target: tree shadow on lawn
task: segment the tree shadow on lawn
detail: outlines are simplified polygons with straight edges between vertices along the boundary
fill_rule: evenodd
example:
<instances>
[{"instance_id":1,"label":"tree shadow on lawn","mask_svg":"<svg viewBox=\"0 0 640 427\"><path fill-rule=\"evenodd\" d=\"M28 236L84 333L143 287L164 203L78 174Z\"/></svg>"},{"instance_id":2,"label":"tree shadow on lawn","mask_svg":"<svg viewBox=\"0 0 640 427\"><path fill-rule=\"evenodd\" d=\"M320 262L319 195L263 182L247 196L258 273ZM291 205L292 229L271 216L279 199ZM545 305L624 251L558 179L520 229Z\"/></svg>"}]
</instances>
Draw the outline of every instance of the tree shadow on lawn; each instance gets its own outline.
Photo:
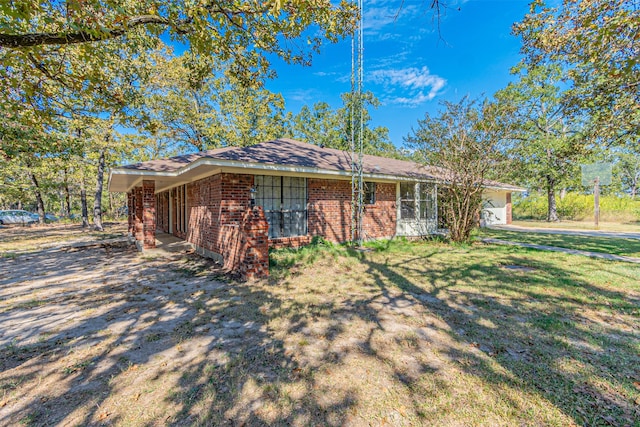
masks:
<instances>
[{"instance_id":1,"label":"tree shadow on lawn","mask_svg":"<svg viewBox=\"0 0 640 427\"><path fill-rule=\"evenodd\" d=\"M542 396L579 424L588 425L608 424L617 425L632 425L640 419L638 390L633 387L640 379L637 369L640 364L638 324L632 315L639 310L638 301L629 300L624 293L604 289L587 281L577 267L561 267L557 264L526 256L528 250L512 249L496 263L481 259L442 267L442 263L406 261L390 264L362 258L377 285L386 292L391 283L402 289L408 299L416 299L429 311L436 314L448 324L447 332L455 341L465 344L468 350L452 347L449 354L467 372L482 379L485 383L525 390ZM505 269L511 265L529 267L531 272ZM604 261L591 261L606 267L617 265ZM470 253L468 257L477 258L479 254ZM567 265L574 261L567 255Z\"/></svg>"},{"instance_id":2,"label":"tree shadow on lawn","mask_svg":"<svg viewBox=\"0 0 640 427\"><path fill-rule=\"evenodd\" d=\"M200 258L191 258L176 267L176 260L150 260L124 249L112 265L99 265L104 259L103 249L82 250L82 260L70 259L68 250L29 255L36 284L29 287L20 277L25 259L19 256L11 260L12 265L1 269L5 308L0 314L4 345L0 349L0 424L53 425L57 424L90 425L110 424L149 425L293 424L311 422L326 425L341 425L353 398L348 390L319 402L317 396L330 394L313 381L312 372L300 368L295 358L269 330L268 323L280 311L281 301L269 293L247 284L220 281L218 276L205 270L216 266ZM103 273L82 283L65 284L84 274L104 267ZM294 384L297 393L294 401L284 403L281 389ZM20 297L11 301L12 289L16 289ZM33 306L21 304L22 300L38 302ZM52 265L60 265L64 270L57 271Z\"/></svg>"},{"instance_id":3,"label":"tree shadow on lawn","mask_svg":"<svg viewBox=\"0 0 640 427\"><path fill-rule=\"evenodd\" d=\"M20 272L21 256L0 267L2 300L9 303L0 314L4 345L0 350L0 424L151 425L259 425L430 424L442 416L430 407L443 395L454 394L459 384L447 380L445 364L450 364L498 390L505 386L543 397L579 424L622 423L637 415L621 390L631 393L638 363L636 334L603 320L597 321L585 313L609 312L616 317L636 308L622 294L602 289L581 279L575 269L526 257L526 251L508 251L498 261L442 262L444 248L423 245L399 261L397 255L350 253L341 269L340 283L299 282L297 278L243 283L219 280L212 264L198 258L149 259L126 250L112 250L112 259L104 266L104 249L83 250L81 263L64 251L35 255L32 288L24 289L12 271ZM522 423L545 421L525 414L529 408L506 392L495 391L519 416ZM526 276L500 267L506 264L522 264L536 269L536 275ZM104 269L85 283L77 277ZM313 264L313 268L328 268L337 262L332 257L327 265ZM16 322L36 322L17 330ZM20 305L22 301L37 301L37 306ZM22 299L10 300L15 289ZM51 270L57 262L65 271ZM576 289L577 297L565 289ZM48 309L36 316L38 308Z\"/></svg>"}]
</instances>

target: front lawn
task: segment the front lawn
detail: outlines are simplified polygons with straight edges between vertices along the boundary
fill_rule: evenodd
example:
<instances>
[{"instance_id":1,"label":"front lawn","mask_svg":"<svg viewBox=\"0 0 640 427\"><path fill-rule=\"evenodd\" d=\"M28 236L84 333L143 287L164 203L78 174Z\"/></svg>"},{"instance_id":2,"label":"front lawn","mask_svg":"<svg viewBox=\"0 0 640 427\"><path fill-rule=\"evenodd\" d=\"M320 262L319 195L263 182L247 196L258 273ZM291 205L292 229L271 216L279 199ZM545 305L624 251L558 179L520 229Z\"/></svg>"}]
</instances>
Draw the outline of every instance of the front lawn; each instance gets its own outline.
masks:
<instances>
[{"instance_id":1,"label":"front lawn","mask_svg":"<svg viewBox=\"0 0 640 427\"><path fill-rule=\"evenodd\" d=\"M479 232L479 238L492 238L516 242L527 243L559 247L594 252L599 252L634 257L640 257L640 239L602 237L541 233L525 232L483 228Z\"/></svg>"},{"instance_id":2,"label":"front lawn","mask_svg":"<svg viewBox=\"0 0 640 427\"><path fill-rule=\"evenodd\" d=\"M0 424L21 425L356 425L424 426L443 425L557 425L638 425L640 398L640 268L634 265L510 247L488 245L452 246L436 242L377 242L360 251L322 244L295 251L272 251L271 278L241 284L220 277L212 264L190 255L144 255L122 247L93 247L17 254L0 262Z\"/></svg>"},{"instance_id":3,"label":"front lawn","mask_svg":"<svg viewBox=\"0 0 640 427\"><path fill-rule=\"evenodd\" d=\"M322 332L309 335L294 326L285 338L292 343L304 340L310 354L322 354L346 340L354 343L349 351L338 358L339 365L348 371L353 363L364 376L350 374L343 379L333 366L329 370L331 379L324 379L338 389L352 390L360 397L353 405L361 414L381 420L398 406L405 407L403 424L508 425L600 425L638 425L640 396L640 270L639 266L511 247L475 245L468 247L429 243L396 242L389 245L372 244L369 251L347 251L332 246L322 250L282 251L274 252L273 285L281 288L284 283L293 301L303 296L305 302L296 309L297 323ZM306 365L324 367L321 359L306 357ZM339 331L328 337L324 330ZM383 390L377 390L375 384L384 384Z\"/></svg>"}]
</instances>

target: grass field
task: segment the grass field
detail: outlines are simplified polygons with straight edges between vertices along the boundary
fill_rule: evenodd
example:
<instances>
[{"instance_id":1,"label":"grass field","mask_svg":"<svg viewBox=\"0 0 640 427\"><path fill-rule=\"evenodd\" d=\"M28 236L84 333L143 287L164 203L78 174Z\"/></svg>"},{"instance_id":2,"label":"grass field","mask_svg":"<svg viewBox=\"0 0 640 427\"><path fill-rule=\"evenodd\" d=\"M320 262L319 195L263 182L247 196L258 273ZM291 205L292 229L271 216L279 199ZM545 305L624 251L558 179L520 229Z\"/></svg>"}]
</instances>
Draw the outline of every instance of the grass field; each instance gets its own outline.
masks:
<instances>
[{"instance_id":1,"label":"grass field","mask_svg":"<svg viewBox=\"0 0 640 427\"><path fill-rule=\"evenodd\" d=\"M575 235L553 234L516 231L511 231L499 229L493 229L483 228L478 233L478 238L492 238L510 241L552 246L594 252L599 252L640 258L640 239L602 237L598 237Z\"/></svg>"},{"instance_id":2,"label":"grass field","mask_svg":"<svg viewBox=\"0 0 640 427\"><path fill-rule=\"evenodd\" d=\"M321 243L305 249L273 251L270 278L244 283L224 279L212 264L191 255L149 256L123 248L96 248L32 252L0 261L0 425L282 425L425 426L480 425L505 426L640 425L640 269L635 265L518 248L488 245L457 246L434 242L375 242L358 251Z\"/></svg>"},{"instance_id":3,"label":"grass field","mask_svg":"<svg viewBox=\"0 0 640 427\"><path fill-rule=\"evenodd\" d=\"M558 229L581 230L592 230L596 229L593 219L589 220L581 221L575 221L565 220L557 222L538 221L530 220L514 220L513 225L522 227ZM604 231L629 232L640 232L640 222L636 221L623 222L607 221L609 222L601 221L597 229Z\"/></svg>"}]
</instances>

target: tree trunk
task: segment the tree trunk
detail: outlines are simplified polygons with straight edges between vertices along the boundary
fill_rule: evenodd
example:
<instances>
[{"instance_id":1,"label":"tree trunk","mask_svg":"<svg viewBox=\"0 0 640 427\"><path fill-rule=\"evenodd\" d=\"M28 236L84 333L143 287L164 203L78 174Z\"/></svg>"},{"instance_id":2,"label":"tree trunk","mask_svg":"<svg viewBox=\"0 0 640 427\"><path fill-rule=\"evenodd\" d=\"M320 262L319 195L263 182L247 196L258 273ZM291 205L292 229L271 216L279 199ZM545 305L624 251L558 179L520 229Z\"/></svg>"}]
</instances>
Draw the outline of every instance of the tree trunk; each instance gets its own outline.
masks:
<instances>
[{"instance_id":1,"label":"tree trunk","mask_svg":"<svg viewBox=\"0 0 640 427\"><path fill-rule=\"evenodd\" d=\"M85 185L83 181L85 180L81 181L81 189L80 193L81 203L82 227L85 228L89 227L87 202Z\"/></svg>"},{"instance_id":2,"label":"tree trunk","mask_svg":"<svg viewBox=\"0 0 640 427\"><path fill-rule=\"evenodd\" d=\"M564 200L565 196L566 198L567 191L566 187L563 187L560 191L560 196L559 194L560 200Z\"/></svg>"},{"instance_id":3,"label":"tree trunk","mask_svg":"<svg viewBox=\"0 0 640 427\"><path fill-rule=\"evenodd\" d=\"M71 215L70 198L70 190L68 180L67 170L65 168L64 172L65 180L64 180L65 202L65 207L66 215L67 217Z\"/></svg>"},{"instance_id":4,"label":"tree trunk","mask_svg":"<svg viewBox=\"0 0 640 427\"><path fill-rule=\"evenodd\" d=\"M548 203L548 207L547 222L558 222L559 218L557 213L556 196L555 198L554 180L547 176L547 187Z\"/></svg>"},{"instance_id":5,"label":"tree trunk","mask_svg":"<svg viewBox=\"0 0 640 427\"><path fill-rule=\"evenodd\" d=\"M100 150L99 158L98 162L97 179L96 189L95 194L93 214L94 218L94 229L97 231L102 231L104 230L102 222L102 197L104 174L105 163L106 147Z\"/></svg>"},{"instance_id":6,"label":"tree trunk","mask_svg":"<svg viewBox=\"0 0 640 427\"><path fill-rule=\"evenodd\" d=\"M45 210L43 201L38 182L36 177L34 173L30 171L30 176L35 188L35 194L37 203L37 207L40 225L45 223Z\"/></svg>"}]
</instances>

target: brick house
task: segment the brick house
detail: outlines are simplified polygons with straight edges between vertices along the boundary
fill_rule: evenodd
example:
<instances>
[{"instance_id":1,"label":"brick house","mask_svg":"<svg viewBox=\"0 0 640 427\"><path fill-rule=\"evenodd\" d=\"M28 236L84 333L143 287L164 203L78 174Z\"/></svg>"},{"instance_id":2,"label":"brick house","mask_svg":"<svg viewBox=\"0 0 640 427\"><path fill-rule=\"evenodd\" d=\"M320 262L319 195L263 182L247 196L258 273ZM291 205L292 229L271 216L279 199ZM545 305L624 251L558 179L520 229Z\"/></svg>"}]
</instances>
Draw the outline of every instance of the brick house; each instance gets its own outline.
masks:
<instances>
[{"instance_id":1,"label":"brick house","mask_svg":"<svg viewBox=\"0 0 640 427\"><path fill-rule=\"evenodd\" d=\"M191 243L199 254L219 259L229 269L248 277L268 275L268 248L273 247L298 247L309 243L314 235L335 242L344 242L351 239L351 176L352 161L350 153L287 139L280 139L246 147L229 147L115 168L110 173L109 190L128 194L129 232L144 248L154 248L156 230L171 234ZM396 236L418 236L435 232L437 225L437 184L443 182L442 170L412 162L367 155L363 155L364 209L362 220L362 239L390 238ZM508 184L492 183L487 188L487 204L493 212L484 221L507 223L511 221L511 192L522 190Z\"/></svg>"}]
</instances>

